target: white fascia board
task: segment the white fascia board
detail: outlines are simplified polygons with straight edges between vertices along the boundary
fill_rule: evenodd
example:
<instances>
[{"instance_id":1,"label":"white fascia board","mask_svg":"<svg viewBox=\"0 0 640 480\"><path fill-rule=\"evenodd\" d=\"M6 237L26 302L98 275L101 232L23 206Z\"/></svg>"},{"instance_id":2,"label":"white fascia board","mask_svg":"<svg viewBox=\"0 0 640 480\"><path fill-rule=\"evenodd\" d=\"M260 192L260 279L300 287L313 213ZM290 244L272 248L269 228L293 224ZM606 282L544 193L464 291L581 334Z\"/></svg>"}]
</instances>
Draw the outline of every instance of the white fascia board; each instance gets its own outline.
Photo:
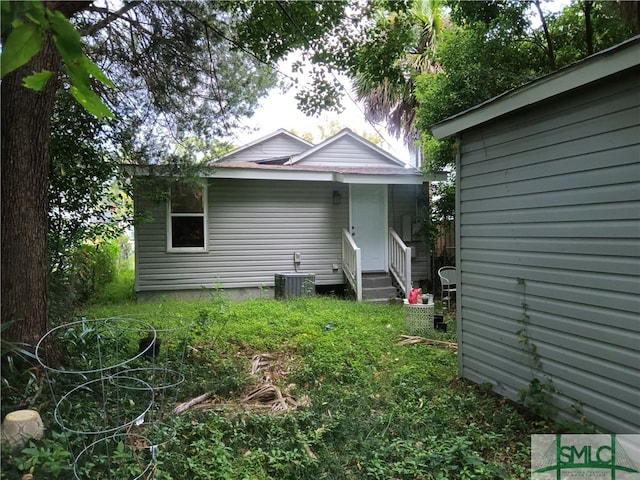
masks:
<instances>
[{"instance_id":1,"label":"white fascia board","mask_svg":"<svg viewBox=\"0 0 640 480\"><path fill-rule=\"evenodd\" d=\"M333 172L279 170L238 168L238 169L224 167L216 169L207 177L214 178L241 179L274 180L290 180L313 181L333 181Z\"/></svg>"},{"instance_id":2,"label":"white fascia board","mask_svg":"<svg viewBox=\"0 0 640 480\"><path fill-rule=\"evenodd\" d=\"M422 184L427 181L425 177L421 175L375 175L359 174L335 173L333 180L338 183L353 184L371 184L390 185L394 184L399 185L417 185Z\"/></svg>"},{"instance_id":3,"label":"white fascia board","mask_svg":"<svg viewBox=\"0 0 640 480\"><path fill-rule=\"evenodd\" d=\"M372 184L421 184L425 182L440 179L438 174L434 177L417 174L401 174L397 175L387 174L343 173L331 171L290 170L251 168L215 167L208 172L200 172L199 177L206 178L241 179L262 180L290 180L328 182ZM146 166L131 166L133 176L150 176L152 167ZM159 172L157 176L163 176Z\"/></svg>"},{"instance_id":4,"label":"white fascia board","mask_svg":"<svg viewBox=\"0 0 640 480\"><path fill-rule=\"evenodd\" d=\"M432 126L431 130L434 137L439 140L477 126L504 115L602 79L606 77L640 65L640 35L619 45L598 53L584 60L541 78L482 103Z\"/></svg>"}]
</instances>

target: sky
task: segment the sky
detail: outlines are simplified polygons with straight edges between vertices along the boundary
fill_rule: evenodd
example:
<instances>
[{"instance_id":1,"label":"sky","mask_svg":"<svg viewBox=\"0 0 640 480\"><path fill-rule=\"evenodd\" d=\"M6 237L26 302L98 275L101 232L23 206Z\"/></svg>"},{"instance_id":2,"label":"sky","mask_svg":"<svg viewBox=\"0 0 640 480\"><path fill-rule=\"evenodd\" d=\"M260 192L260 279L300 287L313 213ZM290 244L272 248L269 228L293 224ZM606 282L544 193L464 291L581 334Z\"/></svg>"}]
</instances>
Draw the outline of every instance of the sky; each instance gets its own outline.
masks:
<instances>
[{"instance_id":1,"label":"sky","mask_svg":"<svg viewBox=\"0 0 640 480\"><path fill-rule=\"evenodd\" d=\"M296 90L292 88L286 92L276 86L261 102L253 117L244 120L243 125L254 131L237 134L237 139L244 144L265 136L281 128L288 130L294 129L298 135L310 131L314 136L313 144L321 141L318 125L328 126L330 122L336 122L343 128L349 128L359 135L365 132L373 136L382 136L383 142L379 146L397 158L407 163L409 162L409 152L400 139L396 139L386 131L383 125L376 125L375 130L365 119L363 107L354 103L348 95L343 95L342 104L345 109L341 114L326 112L319 116L310 117L298 110L295 95ZM279 69L285 73L290 74L291 59L279 63ZM340 75L339 79L344 88L348 90L352 98L351 86L349 78Z\"/></svg>"},{"instance_id":2,"label":"sky","mask_svg":"<svg viewBox=\"0 0 640 480\"><path fill-rule=\"evenodd\" d=\"M363 107L356 104L346 94L343 98L343 105L346 109L341 114L331 113L325 113L319 117L309 117L298 110L294 89L284 92L279 88L274 88L267 97L262 100L254 116L244 121L243 125L253 131L237 134L237 141L244 144L265 136L281 128L288 130L294 129L298 135L310 131L314 136L314 143L320 142L318 125L327 125L332 121L336 121L340 126L349 128L358 134L365 132L372 135L382 136L383 142L380 146L394 156L406 163L410 162L409 151L400 139L395 138L387 132L383 125L376 125L375 130L365 119ZM558 12L568 4L571 0L551 0L542 4L546 12ZM293 76L291 69L291 58L281 61L278 68L287 74ZM343 86L351 92L351 85L347 77L340 76L339 79ZM538 17L534 14L533 19L534 26L539 25Z\"/></svg>"},{"instance_id":3,"label":"sky","mask_svg":"<svg viewBox=\"0 0 640 480\"><path fill-rule=\"evenodd\" d=\"M373 135L382 134L384 142L380 146L396 157L407 162L410 154L401 141L388 134L383 126L376 126L377 132L365 120L363 110L346 98L342 103L346 108L341 114L333 113L325 113L318 117L308 117L297 109L296 101L292 94L282 92L278 90L274 90L261 102L258 110L252 118L245 121L244 125L257 129L257 131L237 136L246 143L266 135L280 128L288 130L294 129L297 134L311 132L314 136L314 143L320 142L318 125L328 125L331 121L335 121L342 127L349 128L359 135L364 131Z\"/></svg>"}]
</instances>

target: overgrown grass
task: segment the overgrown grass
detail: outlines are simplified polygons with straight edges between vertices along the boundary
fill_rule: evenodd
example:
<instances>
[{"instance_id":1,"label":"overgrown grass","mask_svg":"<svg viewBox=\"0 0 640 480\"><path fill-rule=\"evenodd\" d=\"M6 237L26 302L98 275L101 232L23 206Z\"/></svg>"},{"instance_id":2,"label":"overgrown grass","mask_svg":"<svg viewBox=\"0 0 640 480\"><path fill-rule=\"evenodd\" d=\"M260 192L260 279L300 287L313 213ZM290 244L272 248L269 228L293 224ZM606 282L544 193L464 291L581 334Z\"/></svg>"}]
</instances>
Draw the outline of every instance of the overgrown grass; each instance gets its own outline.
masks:
<instances>
[{"instance_id":1,"label":"overgrown grass","mask_svg":"<svg viewBox=\"0 0 640 480\"><path fill-rule=\"evenodd\" d=\"M104 305L131 302L135 300L135 294L134 283L135 271L131 261L119 265L114 281L107 284L101 289L93 294L90 299L90 303L96 305Z\"/></svg>"},{"instance_id":2,"label":"overgrown grass","mask_svg":"<svg viewBox=\"0 0 640 480\"><path fill-rule=\"evenodd\" d=\"M533 420L509 402L457 378L456 354L452 349L421 344L400 346L396 344L403 330L401 305L377 305L330 298L307 298L285 301L259 299L233 303L220 294L196 301L166 299L158 302L93 305L81 314L89 318L100 318L126 314L140 315L170 336L180 316L193 322L188 331L189 347L181 368L187 379L180 388L178 400L183 401L209 391L218 401L213 409L191 409L164 425L172 438L157 449L154 478L162 480L194 478L219 479L508 479L528 479L529 434L549 430L548 423ZM2 478L15 479L30 471L37 478L71 478L71 459L63 453L68 447L51 418L53 405L41 395L38 405L48 427L46 437L21 453L12 453L3 448ZM249 374L250 359L255 353L270 353L288 361L289 373L272 381L293 395L310 399L306 407L280 414L240 408L237 402L256 381ZM100 477L92 470L91 478L131 478L117 472L117 461ZM448 333L433 332L436 338L455 341L453 318Z\"/></svg>"}]
</instances>

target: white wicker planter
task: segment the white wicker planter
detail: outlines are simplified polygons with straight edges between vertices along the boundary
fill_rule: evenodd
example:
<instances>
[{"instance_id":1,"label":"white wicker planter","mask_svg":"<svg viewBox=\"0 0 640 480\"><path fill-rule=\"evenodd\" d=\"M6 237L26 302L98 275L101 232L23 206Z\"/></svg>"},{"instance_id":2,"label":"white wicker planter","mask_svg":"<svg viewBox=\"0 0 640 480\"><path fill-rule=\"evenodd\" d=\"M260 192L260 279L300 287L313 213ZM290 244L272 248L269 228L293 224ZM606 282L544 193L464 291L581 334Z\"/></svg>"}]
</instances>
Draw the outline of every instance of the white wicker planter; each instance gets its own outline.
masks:
<instances>
[{"instance_id":1,"label":"white wicker planter","mask_svg":"<svg viewBox=\"0 0 640 480\"><path fill-rule=\"evenodd\" d=\"M418 335L423 336L434 329L434 303L428 304L410 304L406 299L403 306L404 327L409 335Z\"/></svg>"}]
</instances>

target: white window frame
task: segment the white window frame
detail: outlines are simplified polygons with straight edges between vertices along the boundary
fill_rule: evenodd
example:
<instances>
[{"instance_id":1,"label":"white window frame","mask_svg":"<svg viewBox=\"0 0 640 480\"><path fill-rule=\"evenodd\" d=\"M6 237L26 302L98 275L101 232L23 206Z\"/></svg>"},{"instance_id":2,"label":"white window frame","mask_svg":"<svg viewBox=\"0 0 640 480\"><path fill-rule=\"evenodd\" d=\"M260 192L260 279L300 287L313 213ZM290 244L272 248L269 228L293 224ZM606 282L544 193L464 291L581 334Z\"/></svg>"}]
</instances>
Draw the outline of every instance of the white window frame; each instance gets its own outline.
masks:
<instances>
[{"instance_id":1,"label":"white window frame","mask_svg":"<svg viewBox=\"0 0 640 480\"><path fill-rule=\"evenodd\" d=\"M167 220L166 225L167 247L167 252L176 253L203 253L208 252L208 183L201 187L203 195L202 201L203 203L203 212L185 213L174 213L171 211L172 205L171 190L167 202ZM173 247L172 242L172 217L203 217L203 223L204 245L201 247Z\"/></svg>"}]
</instances>

